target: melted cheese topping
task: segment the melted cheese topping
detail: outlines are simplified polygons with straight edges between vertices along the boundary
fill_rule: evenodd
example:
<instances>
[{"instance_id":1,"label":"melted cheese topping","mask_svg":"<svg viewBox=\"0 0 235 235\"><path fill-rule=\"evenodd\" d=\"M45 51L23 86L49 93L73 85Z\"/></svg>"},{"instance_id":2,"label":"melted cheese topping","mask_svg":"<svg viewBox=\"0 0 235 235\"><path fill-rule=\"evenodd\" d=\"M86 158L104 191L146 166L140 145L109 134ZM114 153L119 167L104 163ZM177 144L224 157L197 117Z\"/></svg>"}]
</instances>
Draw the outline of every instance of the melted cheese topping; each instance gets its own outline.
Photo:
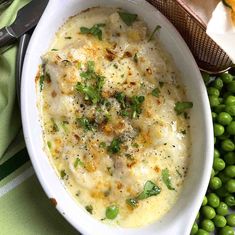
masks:
<instances>
[{"instance_id":1,"label":"melted cheese topping","mask_svg":"<svg viewBox=\"0 0 235 235\"><path fill-rule=\"evenodd\" d=\"M182 115L177 115L174 109L176 102L187 100L183 89L178 82L178 76L171 60L156 38L149 41L150 33L144 21L135 20L131 26L126 25L117 13L118 9L104 8L93 8L69 19L59 30L49 51L42 58L41 75L40 81L42 90L40 94L40 107L44 134L45 148L52 163L65 186L75 199L98 219L104 222L127 227L133 227L142 226L159 219L169 211L175 203L182 189L183 182L186 174L190 153L190 139L189 120ZM162 191L158 194L152 195L145 191L146 198L136 201L137 205L133 206L127 203L127 199L136 199L144 189L146 182L151 182ZM97 34L82 34L79 28L84 27L89 29L96 24L106 24L98 27L102 32L102 41L98 38ZM119 212L114 221L107 218L106 208L114 204ZM93 87L92 94L83 93L88 86ZM95 94L99 94L98 101L91 98ZM168 172L164 181L163 171ZM98 80L101 88L97 91ZM120 95L125 97L121 102Z\"/></svg>"}]
</instances>

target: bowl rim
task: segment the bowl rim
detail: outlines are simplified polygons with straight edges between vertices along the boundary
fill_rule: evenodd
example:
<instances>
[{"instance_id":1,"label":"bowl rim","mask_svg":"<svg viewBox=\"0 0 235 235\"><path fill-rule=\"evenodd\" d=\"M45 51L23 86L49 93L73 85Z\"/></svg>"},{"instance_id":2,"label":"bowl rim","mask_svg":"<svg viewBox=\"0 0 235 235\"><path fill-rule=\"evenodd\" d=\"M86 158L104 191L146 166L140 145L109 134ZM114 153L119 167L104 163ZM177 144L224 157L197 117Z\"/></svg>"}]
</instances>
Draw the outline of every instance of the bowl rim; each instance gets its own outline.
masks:
<instances>
[{"instance_id":1,"label":"bowl rim","mask_svg":"<svg viewBox=\"0 0 235 235\"><path fill-rule=\"evenodd\" d=\"M30 106L28 103L28 89L27 80L31 62L30 60L37 35L46 23L46 16L49 16L52 9L57 0L50 0L48 5L36 29L35 30L26 53L23 69L21 91L21 100L22 118L24 135L27 148L34 168L38 178L46 194L50 197L55 194L48 184L47 180L42 173L42 169L36 158L37 154L34 148L33 132L31 131L32 126L30 123ZM202 198L205 194L210 177L210 171L206 172L212 165L213 160L212 156L213 152L213 134L212 119L210 118L210 106L205 88L202 95L205 100L203 106L204 116L204 120L207 131L206 132L205 140L208 145L204 155L208 155L208 160L203 173L203 180L200 189L195 200L194 206L191 210L192 214L189 218L189 222L185 226L185 221L181 221L184 226L184 235L189 233L194 220L193 215L195 216L200 207ZM167 25L167 30L171 31L187 52L187 55L192 62L192 67L196 73L195 77L200 78L198 82L202 90L203 83L199 70L193 57L186 44L178 32L170 22L156 9L146 1L138 0L128 0L126 4L140 4L148 9L153 11L153 7L155 12ZM90 219L82 225L74 220L70 215L66 213L65 206L61 203L56 207L63 216L77 229L83 233L86 234L92 235L90 229L84 227L90 225L95 220ZM113 227L118 233L111 233L116 234L120 233L129 235L135 234L142 234L146 227L142 228L132 229L122 229ZM71 195L67 195L66 200L72 201ZM87 0L76 0L76 2L81 4ZM112 0L112 2L117 2L117 0ZM97 4L101 1L96 0ZM167 235L171 233L163 233ZM123 5L124 0L121 0ZM136 232L140 230L140 233ZM111 1L106 0L110 3ZM60 182L59 178L56 176Z\"/></svg>"}]
</instances>

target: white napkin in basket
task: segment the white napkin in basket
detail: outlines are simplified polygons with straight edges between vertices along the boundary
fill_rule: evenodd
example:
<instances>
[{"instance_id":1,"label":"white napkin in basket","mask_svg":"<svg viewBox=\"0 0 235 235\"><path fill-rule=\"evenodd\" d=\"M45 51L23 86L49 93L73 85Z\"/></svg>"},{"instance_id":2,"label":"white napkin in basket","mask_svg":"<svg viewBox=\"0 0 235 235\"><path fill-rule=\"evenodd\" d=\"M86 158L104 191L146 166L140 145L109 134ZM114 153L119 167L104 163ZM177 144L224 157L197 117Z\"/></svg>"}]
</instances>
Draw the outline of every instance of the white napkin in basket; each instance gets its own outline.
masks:
<instances>
[{"instance_id":1,"label":"white napkin in basket","mask_svg":"<svg viewBox=\"0 0 235 235\"><path fill-rule=\"evenodd\" d=\"M235 64L235 24L232 22L229 8L225 7L220 0L183 0L202 20L207 26L207 34L225 51Z\"/></svg>"}]
</instances>

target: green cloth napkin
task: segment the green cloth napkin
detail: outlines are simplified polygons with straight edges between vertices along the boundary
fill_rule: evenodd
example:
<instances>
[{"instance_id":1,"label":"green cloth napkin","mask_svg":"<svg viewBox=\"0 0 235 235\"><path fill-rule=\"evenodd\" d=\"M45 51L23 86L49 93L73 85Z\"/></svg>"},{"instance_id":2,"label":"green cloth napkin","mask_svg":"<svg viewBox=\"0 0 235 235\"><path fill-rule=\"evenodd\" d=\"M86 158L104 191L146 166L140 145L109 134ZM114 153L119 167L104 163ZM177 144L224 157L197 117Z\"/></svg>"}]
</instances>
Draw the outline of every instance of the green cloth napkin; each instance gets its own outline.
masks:
<instances>
[{"instance_id":1,"label":"green cloth napkin","mask_svg":"<svg viewBox=\"0 0 235 235\"><path fill-rule=\"evenodd\" d=\"M19 111L16 100L15 75L15 65L17 50L17 45L14 45L12 48L0 55L0 235L72 235L79 234L59 213L50 203L46 195L42 189L36 177L33 169L28 157L27 151L24 147L24 142L22 132L18 132L21 128ZM0 28L10 24L14 19L18 10L31 0L14 0L6 10L0 13Z\"/></svg>"}]
</instances>

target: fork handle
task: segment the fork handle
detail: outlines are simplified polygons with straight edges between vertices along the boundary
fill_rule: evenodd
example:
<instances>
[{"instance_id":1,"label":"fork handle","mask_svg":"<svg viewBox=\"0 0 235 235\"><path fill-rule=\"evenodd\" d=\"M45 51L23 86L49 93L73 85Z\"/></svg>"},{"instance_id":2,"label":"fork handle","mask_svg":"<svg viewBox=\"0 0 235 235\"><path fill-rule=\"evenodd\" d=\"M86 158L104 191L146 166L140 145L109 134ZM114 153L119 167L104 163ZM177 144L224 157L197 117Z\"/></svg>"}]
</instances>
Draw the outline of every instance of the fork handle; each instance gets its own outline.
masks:
<instances>
[{"instance_id":1,"label":"fork handle","mask_svg":"<svg viewBox=\"0 0 235 235\"><path fill-rule=\"evenodd\" d=\"M7 46L13 43L14 41L15 43L16 38L10 31L7 27L3 27L5 28L0 29L0 47Z\"/></svg>"}]
</instances>

